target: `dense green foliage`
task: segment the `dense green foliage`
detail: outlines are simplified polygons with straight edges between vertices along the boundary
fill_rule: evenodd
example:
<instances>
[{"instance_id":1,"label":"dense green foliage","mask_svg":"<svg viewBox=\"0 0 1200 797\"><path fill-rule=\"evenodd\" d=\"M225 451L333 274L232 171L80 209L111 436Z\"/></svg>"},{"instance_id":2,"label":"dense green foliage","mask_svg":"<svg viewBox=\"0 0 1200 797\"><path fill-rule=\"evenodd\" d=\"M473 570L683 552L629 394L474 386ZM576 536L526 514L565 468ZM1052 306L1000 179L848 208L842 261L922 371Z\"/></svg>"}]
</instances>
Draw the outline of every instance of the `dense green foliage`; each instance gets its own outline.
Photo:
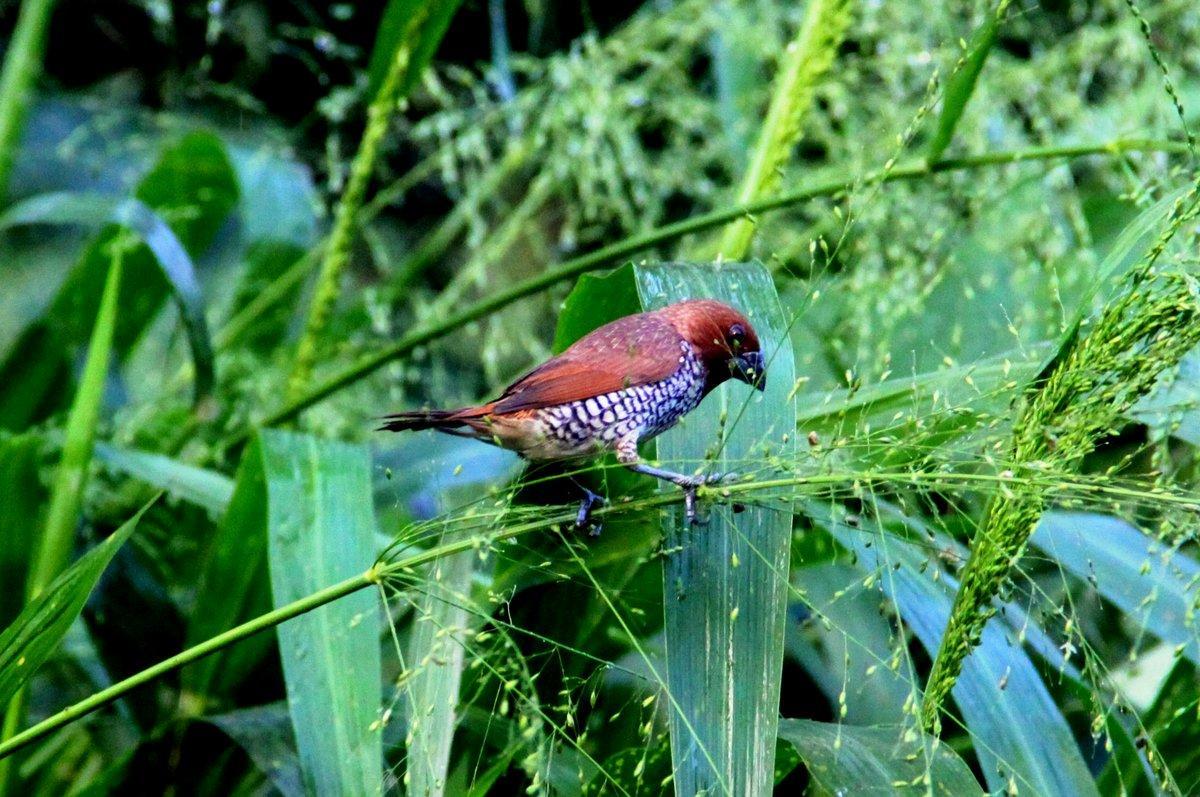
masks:
<instances>
[{"instance_id":1,"label":"dense green foliage","mask_svg":"<svg viewBox=\"0 0 1200 797\"><path fill-rule=\"evenodd\" d=\"M292 794L663 794L859 793L1184 794L1200 789L1200 548L1200 184L1193 131L1200 118L1200 11L1192 0L969 3L739 0L604 3L390 0L387 4L223 2L68 4L26 0L0 10L6 48L0 99L0 795L69 793ZM678 497L602 459L568 475L608 493L599 539L573 531L573 484L486 445L451 437L373 432L384 412L474 402L606 320L688 296L713 296L745 307L767 345L768 391L729 384L643 454L687 470L736 471L739 478L701 491L706 526L683 526Z\"/></svg>"}]
</instances>

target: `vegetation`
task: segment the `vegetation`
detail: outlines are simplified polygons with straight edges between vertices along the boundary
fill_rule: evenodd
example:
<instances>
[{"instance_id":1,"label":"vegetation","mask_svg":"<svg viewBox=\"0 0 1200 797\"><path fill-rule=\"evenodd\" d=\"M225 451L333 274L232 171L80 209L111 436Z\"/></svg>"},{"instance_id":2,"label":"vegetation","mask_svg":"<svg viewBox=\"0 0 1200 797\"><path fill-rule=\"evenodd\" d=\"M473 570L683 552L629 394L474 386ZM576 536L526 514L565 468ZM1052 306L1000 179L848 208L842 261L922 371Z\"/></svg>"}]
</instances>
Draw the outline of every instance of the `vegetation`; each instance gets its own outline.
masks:
<instances>
[{"instance_id":1,"label":"vegetation","mask_svg":"<svg viewBox=\"0 0 1200 797\"><path fill-rule=\"evenodd\" d=\"M91 7L26 0L7 7L0 101L0 795L109 793L456 794L865 793L1184 794L1199 788L1200 548L1200 185L1194 132L1200 101L1200 13L1189 0L946 4L719 0L597 4L388 0L388 4L132 3ZM373 431L384 412L477 401L604 321L690 296L720 297L747 311L767 346L766 393L729 384L643 454L678 468L739 475L701 491L704 526L685 526L679 496L602 459L566 475L607 493L598 539L573 530L575 486L495 448L455 438Z\"/></svg>"}]
</instances>

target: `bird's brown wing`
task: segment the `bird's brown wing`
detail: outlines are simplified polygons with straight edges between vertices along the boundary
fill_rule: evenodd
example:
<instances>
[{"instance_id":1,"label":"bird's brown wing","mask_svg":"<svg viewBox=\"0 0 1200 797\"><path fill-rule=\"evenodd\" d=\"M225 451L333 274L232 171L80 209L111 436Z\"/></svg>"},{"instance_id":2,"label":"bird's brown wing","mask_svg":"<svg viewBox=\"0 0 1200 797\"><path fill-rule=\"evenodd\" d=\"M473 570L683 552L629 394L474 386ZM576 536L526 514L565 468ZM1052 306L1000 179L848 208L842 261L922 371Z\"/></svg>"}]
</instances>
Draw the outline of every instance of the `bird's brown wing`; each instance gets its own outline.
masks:
<instances>
[{"instance_id":1,"label":"bird's brown wing","mask_svg":"<svg viewBox=\"0 0 1200 797\"><path fill-rule=\"evenodd\" d=\"M513 412L563 404L668 378L680 365L682 338L672 325L657 314L646 313L617 319L586 335L562 353L523 376L507 388L498 400L482 407L488 414Z\"/></svg>"}]
</instances>

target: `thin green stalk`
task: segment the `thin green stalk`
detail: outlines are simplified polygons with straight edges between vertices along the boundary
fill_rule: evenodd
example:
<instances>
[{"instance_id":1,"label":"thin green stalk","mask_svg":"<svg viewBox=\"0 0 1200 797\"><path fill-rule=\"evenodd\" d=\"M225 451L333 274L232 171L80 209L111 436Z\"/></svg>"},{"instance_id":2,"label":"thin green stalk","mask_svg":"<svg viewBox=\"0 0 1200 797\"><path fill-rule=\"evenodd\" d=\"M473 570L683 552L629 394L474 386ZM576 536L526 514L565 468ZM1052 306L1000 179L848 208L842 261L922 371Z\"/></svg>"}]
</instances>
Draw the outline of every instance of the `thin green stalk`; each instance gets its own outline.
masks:
<instances>
[{"instance_id":1,"label":"thin green stalk","mask_svg":"<svg viewBox=\"0 0 1200 797\"><path fill-rule=\"evenodd\" d=\"M922 178L936 173L1015 163L1051 160L1104 154L1113 155L1140 151L1187 152L1183 143L1137 139L1118 139L1105 143L1054 147L1038 147L943 160L930 164L922 160L877 171L856 179L835 179L751 203L703 214L658 228L581 256L527 279L458 311L414 329L389 346L364 357L294 398L262 419L258 425L268 426L290 420L303 411L341 389L371 374L388 363L409 355L416 349L515 302L585 273L603 268L639 252L698 232L717 227L737 218L793 206L818 197L837 195L864 184L897 182ZM235 435L230 442L234 447L244 443L251 431L247 429Z\"/></svg>"},{"instance_id":2,"label":"thin green stalk","mask_svg":"<svg viewBox=\"0 0 1200 797\"><path fill-rule=\"evenodd\" d=\"M769 107L748 169L738 195L738 204L745 205L772 194L780 182L780 172L801 134L803 121L812 103L816 86L832 64L849 22L849 0L809 0L801 26L796 37L786 48ZM748 252L756 227L751 218L742 217L736 220L726 229L719 251L720 256L728 260L742 260Z\"/></svg>"},{"instance_id":3,"label":"thin green stalk","mask_svg":"<svg viewBox=\"0 0 1200 797\"><path fill-rule=\"evenodd\" d=\"M399 295L444 254L449 247L465 230L473 213L485 201L496 194L501 185L523 164L531 149L529 140L519 139L510 145L501 160L491 168L435 229L421 241L416 250L403 260L392 277L388 281L387 290L394 296Z\"/></svg>"},{"instance_id":4,"label":"thin green stalk","mask_svg":"<svg viewBox=\"0 0 1200 797\"><path fill-rule=\"evenodd\" d=\"M112 242L113 255L88 348L85 367L68 418L62 455L54 480L44 529L37 543L26 586L26 602L30 601L51 583L65 567L71 551L94 444L96 425L98 421L113 341L123 265L125 239L119 237ZM10 739L23 718L26 694L23 689L15 694L6 708L3 724L0 728L0 740ZM0 762L0 794L7 794L11 775L9 762Z\"/></svg>"},{"instance_id":5,"label":"thin green stalk","mask_svg":"<svg viewBox=\"0 0 1200 797\"><path fill-rule=\"evenodd\" d=\"M301 392L310 380L321 339L340 291L341 276L348 264L358 212L363 204L381 144L388 129L392 113L402 98L402 87L406 81L411 55L413 34L424 21L425 13L416 13L400 39L381 88L368 107L368 117L362 140L351 166L346 188L337 206L333 226L324 251L324 257L310 304L306 324L298 346L289 381L288 394L294 396Z\"/></svg>"},{"instance_id":6,"label":"thin green stalk","mask_svg":"<svg viewBox=\"0 0 1200 797\"><path fill-rule=\"evenodd\" d=\"M234 643L378 582L376 571L372 569L251 620L183 651L68 707L0 744L0 759L8 756L81 717L117 700L124 695L164 674L183 667Z\"/></svg>"},{"instance_id":7,"label":"thin green stalk","mask_svg":"<svg viewBox=\"0 0 1200 797\"><path fill-rule=\"evenodd\" d=\"M188 665L262 631L362 589L403 576L428 563L455 554L479 549L481 545L495 545L515 537L573 524L576 513L572 507L482 535L471 535L391 561L383 560L369 570L227 630L73 704L0 744L0 760L5 758L78 719L117 700L158 677ZM829 488L843 486L856 495L871 485L902 485L946 488L957 485L968 489L976 486L1037 487L1045 491L1076 491L1099 500L1133 500L1147 497L1146 493L1106 481L1072 480L1050 472L1015 475L972 472L900 471L857 472L847 471L782 477L700 489L701 499L717 496L725 498L788 488ZM669 491L627 502L603 506L593 512L598 519L606 516L640 512L682 503L681 493ZM1151 496L1158 501L1200 512L1200 499L1156 489Z\"/></svg>"},{"instance_id":8,"label":"thin green stalk","mask_svg":"<svg viewBox=\"0 0 1200 797\"><path fill-rule=\"evenodd\" d=\"M214 348L219 351L227 348L253 327L255 323L261 316L284 298L303 281L324 250L323 245L318 245L300 257L253 298L223 326L214 339Z\"/></svg>"},{"instance_id":9,"label":"thin green stalk","mask_svg":"<svg viewBox=\"0 0 1200 797\"><path fill-rule=\"evenodd\" d=\"M27 599L35 598L64 568L70 555L92 453L114 336L123 264L123 242L120 238L113 241L113 255L87 353L86 363L67 422L62 457L54 479L44 530L39 540L27 583Z\"/></svg>"},{"instance_id":10,"label":"thin green stalk","mask_svg":"<svg viewBox=\"0 0 1200 797\"><path fill-rule=\"evenodd\" d=\"M13 162L20 143L35 81L41 70L46 32L55 0L24 0L4 61L3 70L0 74L0 199L6 196Z\"/></svg>"}]
</instances>

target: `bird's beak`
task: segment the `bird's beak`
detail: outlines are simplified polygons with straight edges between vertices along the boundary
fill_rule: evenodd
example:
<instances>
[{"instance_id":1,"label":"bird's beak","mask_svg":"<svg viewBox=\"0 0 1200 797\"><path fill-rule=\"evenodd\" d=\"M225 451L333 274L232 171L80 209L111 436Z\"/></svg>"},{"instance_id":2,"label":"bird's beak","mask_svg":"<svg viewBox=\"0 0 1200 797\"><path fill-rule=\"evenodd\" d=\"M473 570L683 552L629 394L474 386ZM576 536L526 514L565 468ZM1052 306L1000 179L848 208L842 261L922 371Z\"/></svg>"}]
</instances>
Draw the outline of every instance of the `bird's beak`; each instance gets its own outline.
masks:
<instances>
[{"instance_id":1,"label":"bird's beak","mask_svg":"<svg viewBox=\"0 0 1200 797\"><path fill-rule=\"evenodd\" d=\"M733 377L749 384L761 391L765 389L766 376L764 359L761 351L754 351L736 356L729 360L730 373Z\"/></svg>"}]
</instances>

